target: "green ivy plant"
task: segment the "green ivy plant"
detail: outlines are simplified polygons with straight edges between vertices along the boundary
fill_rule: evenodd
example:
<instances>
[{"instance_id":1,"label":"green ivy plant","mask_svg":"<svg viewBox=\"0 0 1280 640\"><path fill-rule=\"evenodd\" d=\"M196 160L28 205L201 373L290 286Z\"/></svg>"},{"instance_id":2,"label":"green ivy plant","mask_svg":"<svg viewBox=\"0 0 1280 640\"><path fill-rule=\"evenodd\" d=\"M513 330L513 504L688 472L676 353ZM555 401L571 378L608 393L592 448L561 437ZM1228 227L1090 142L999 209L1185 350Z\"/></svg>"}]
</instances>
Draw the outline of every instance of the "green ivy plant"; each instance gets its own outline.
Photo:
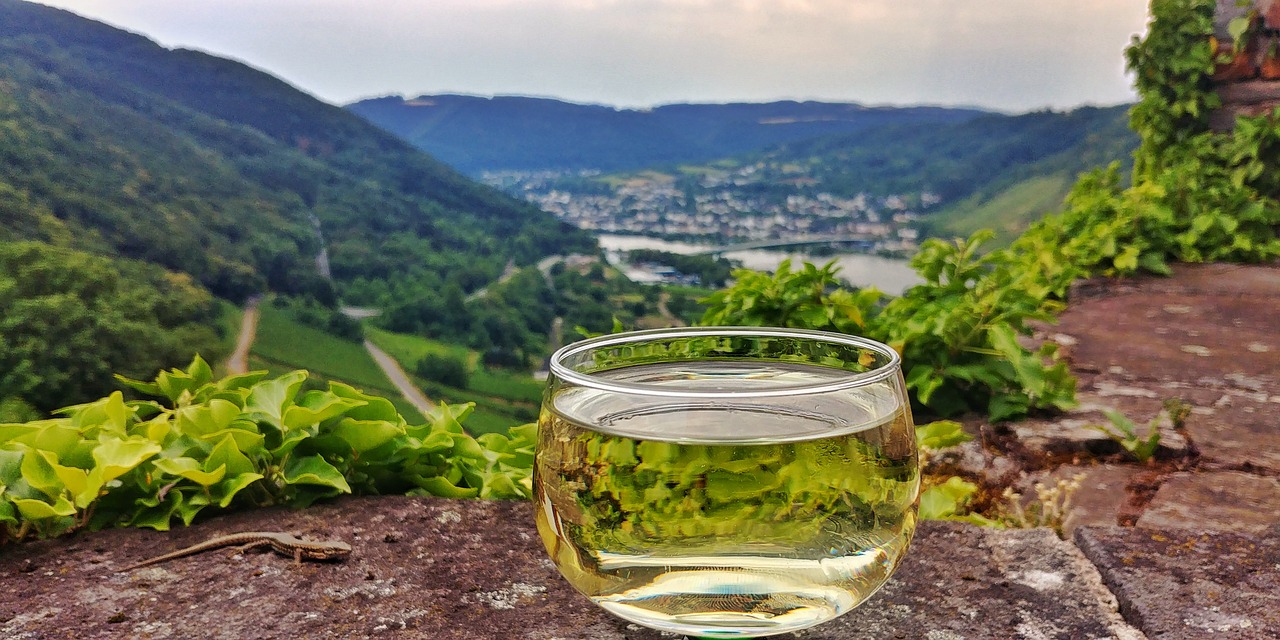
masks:
<instances>
[{"instance_id":1,"label":"green ivy plant","mask_svg":"<svg viewBox=\"0 0 1280 640\"><path fill-rule=\"evenodd\" d=\"M473 439L459 424L471 412L471 405L437 407L422 425L408 425L387 399L370 396L342 383L330 383L328 390L302 390L307 374L300 370L271 379L261 372L213 380L209 366L197 356L187 369L162 372L151 382L121 379L131 387L157 400L126 401L120 391L98 401L62 410L63 418L0 426L0 542L113 526L138 526L166 530L175 522L188 524L205 511L279 504L301 507L340 494L404 493L462 498L529 498L536 426L515 427L508 435L489 434Z\"/></svg>"},{"instance_id":2,"label":"green ivy plant","mask_svg":"<svg viewBox=\"0 0 1280 640\"><path fill-rule=\"evenodd\" d=\"M1060 312L1072 282L1092 275L1123 276L1140 272L1170 274L1169 262L1260 262L1280 256L1280 173L1280 113L1237 120L1233 133L1210 130L1209 115L1222 105L1212 86L1216 43L1212 40L1215 3L1210 0L1152 0L1149 33L1131 44L1125 54L1142 98L1131 112L1131 125L1142 137L1130 186L1124 187L1116 165L1081 176L1059 214L1045 217L1005 249L982 252L992 233L983 230L964 240L927 240L911 264L925 282L886 302L875 290L852 291L840 284L832 264L819 268L808 264L796 272L786 263L772 276L739 271L735 285L708 298L703 324L779 325L863 334L890 344L902 354L907 384L916 407L943 417L966 411L982 411L995 420L1015 419L1035 410L1061 410L1073 405L1075 382L1051 343L1033 348L1024 341L1033 322L1049 322Z\"/></svg>"},{"instance_id":3,"label":"green ivy plant","mask_svg":"<svg viewBox=\"0 0 1280 640\"><path fill-rule=\"evenodd\" d=\"M1075 383L1064 364L1056 361L1056 347L1050 343L1033 351L1021 345L1017 337L1031 333L1030 321L1049 319L1056 306L1022 287L1006 253L979 254L979 247L992 236L988 231L962 241L928 240L911 263L926 281L885 304L879 304L884 295L874 289L849 290L839 280L833 262L819 268L809 264L794 272L786 262L773 275L740 270L735 285L704 300L708 307L702 325L768 325L856 333L888 344L902 353L907 386L917 407L946 417L971 410L985 411L997 420L1019 417L1034 409L1065 409L1073 404Z\"/></svg>"}]
</instances>

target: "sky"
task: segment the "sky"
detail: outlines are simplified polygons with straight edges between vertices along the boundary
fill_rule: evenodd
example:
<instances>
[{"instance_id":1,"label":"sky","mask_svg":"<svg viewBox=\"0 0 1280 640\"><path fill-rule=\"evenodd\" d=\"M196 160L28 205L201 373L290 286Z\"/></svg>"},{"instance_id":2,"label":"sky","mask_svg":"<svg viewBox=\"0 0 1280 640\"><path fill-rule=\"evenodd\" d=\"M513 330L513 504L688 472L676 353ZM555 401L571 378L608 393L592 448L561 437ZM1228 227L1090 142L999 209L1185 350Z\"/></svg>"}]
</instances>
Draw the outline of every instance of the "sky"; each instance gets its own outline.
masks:
<instances>
[{"instance_id":1,"label":"sky","mask_svg":"<svg viewBox=\"0 0 1280 640\"><path fill-rule=\"evenodd\" d=\"M192 48L242 61L280 77L323 100L339 105L375 96L450 93L541 96L622 107L643 107L680 102L759 102L783 99L808 99L897 105L920 104L981 106L1010 112L1116 104L1136 99L1124 67L1124 47L1146 28L1147 0L39 0L152 38L165 46Z\"/></svg>"}]
</instances>

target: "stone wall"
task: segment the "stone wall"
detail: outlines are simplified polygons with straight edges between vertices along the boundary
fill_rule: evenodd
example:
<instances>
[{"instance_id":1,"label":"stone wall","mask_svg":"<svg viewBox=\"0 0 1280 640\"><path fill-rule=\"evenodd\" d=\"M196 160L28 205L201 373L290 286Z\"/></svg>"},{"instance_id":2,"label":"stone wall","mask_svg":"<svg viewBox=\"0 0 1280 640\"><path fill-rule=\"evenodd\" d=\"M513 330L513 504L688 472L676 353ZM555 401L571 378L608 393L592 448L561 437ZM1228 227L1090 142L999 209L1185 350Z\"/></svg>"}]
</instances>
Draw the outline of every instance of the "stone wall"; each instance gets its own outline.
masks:
<instances>
[{"instance_id":1,"label":"stone wall","mask_svg":"<svg viewBox=\"0 0 1280 640\"><path fill-rule=\"evenodd\" d=\"M1226 130L1231 128L1236 117L1243 115L1253 116L1267 114L1280 107L1280 0L1253 0L1250 6L1238 7L1235 0L1217 0L1215 27L1219 55L1230 60L1219 65L1213 77L1224 107L1212 117L1211 124L1215 129ZM1254 17L1249 39L1238 55L1228 27L1229 23L1236 18L1250 15Z\"/></svg>"}]
</instances>

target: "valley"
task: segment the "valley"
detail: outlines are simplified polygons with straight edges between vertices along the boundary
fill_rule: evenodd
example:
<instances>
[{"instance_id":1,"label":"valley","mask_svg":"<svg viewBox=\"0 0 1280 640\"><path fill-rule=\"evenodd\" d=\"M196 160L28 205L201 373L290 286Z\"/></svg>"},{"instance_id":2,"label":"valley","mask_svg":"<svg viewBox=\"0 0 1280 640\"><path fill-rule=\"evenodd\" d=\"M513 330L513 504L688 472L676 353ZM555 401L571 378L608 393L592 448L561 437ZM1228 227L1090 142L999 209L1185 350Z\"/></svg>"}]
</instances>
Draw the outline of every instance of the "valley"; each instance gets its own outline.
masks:
<instances>
[{"instance_id":1,"label":"valley","mask_svg":"<svg viewBox=\"0 0 1280 640\"><path fill-rule=\"evenodd\" d=\"M432 401L478 403L467 428L497 433L534 417L538 385L530 376L554 347L594 333L699 321L703 299L725 285L735 264L770 270L786 257L824 259L852 250L876 260L911 257L922 240L1000 216L1000 228L1011 233L1057 206L1078 169L1123 158L1133 139L1122 134L1125 107L1008 115L973 109L808 102L673 104L640 111L521 97L427 96L370 100L340 108L319 101L262 71L208 54L163 47L145 37L20 0L0 0L0 243L14 263L30 259L53 275L12 287L17 267L0 275L0 301L8 310L0 338L0 419L28 419L117 389L112 371L146 379L157 370L185 365L197 351L217 363L233 352L244 304L261 298L253 347L233 370L306 368L316 386L333 379L399 397L364 345L365 339L393 359ZM599 234L724 246L834 236L841 244L767 256L725 250L728 258L647 251L634 257L601 248ZM49 324L38 319L51 310L111 308L90 323ZM628 276L635 261L667 281L649 284ZM867 265L873 271L907 271L901 261ZM884 289L899 292L914 282L909 273ZM152 335L140 348L119 336ZM405 416L422 411L397 398ZM89 272L110 274L104 285Z\"/></svg>"}]
</instances>

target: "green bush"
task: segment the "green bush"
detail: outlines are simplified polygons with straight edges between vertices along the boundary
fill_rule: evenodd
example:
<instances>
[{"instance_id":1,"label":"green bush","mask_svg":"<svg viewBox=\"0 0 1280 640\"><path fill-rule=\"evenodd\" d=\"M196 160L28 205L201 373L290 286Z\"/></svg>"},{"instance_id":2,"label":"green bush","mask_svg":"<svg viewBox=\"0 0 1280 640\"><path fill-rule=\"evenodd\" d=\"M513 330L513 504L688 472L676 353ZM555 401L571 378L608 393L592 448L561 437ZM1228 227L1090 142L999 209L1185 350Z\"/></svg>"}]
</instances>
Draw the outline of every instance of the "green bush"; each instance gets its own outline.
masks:
<instances>
[{"instance_id":1,"label":"green bush","mask_svg":"<svg viewBox=\"0 0 1280 640\"><path fill-rule=\"evenodd\" d=\"M342 494L403 493L461 498L529 498L535 425L513 428L508 435L489 434L473 439L460 426L473 407L441 405L422 425L408 425L387 400L363 394L350 386L331 382L326 390L301 391L307 373L300 370L272 379L259 372L214 381L206 363L197 357L187 369L161 372L153 382L123 381L158 400L126 401L120 391L98 401L64 409L62 418L0 425L0 542L56 535L82 528L133 526L167 529L175 522L187 524L206 511L277 504L300 506Z\"/></svg>"},{"instance_id":2,"label":"green bush","mask_svg":"<svg viewBox=\"0 0 1280 640\"><path fill-rule=\"evenodd\" d=\"M424 379L459 389L467 389L469 382L469 376L466 364L461 359L448 355L430 353L417 362L415 369L416 373Z\"/></svg>"},{"instance_id":3,"label":"green bush","mask_svg":"<svg viewBox=\"0 0 1280 640\"><path fill-rule=\"evenodd\" d=\"M777 325L864 334L890 344L902 354L907 382L916 406L943 417L969 410L984 411L996 420L1016 418L1034 410L1067 408L1073 403L1075 382L1050 343L1032 350L1018 339L1031 334L1031 323L1051 321L1061 309L1072 281L1096 275L1119 276L1141 272L1169 274L1168 262L1234 261L1257 262L1280 257L1280 183L1272 169L1280 164L1280 110L1268 116L1238 119L1232 133L1211 131L1208 115L1221 104L1209 80L1214 67L1213 24L1214 2L1207 0L1152 0L1152 22L1145 39L1135 41L1126 53L1143 99L1132 111L1131 124L1143 142L1136 153L1132 187L1122 188L1117 165L1082 175L1068 197L1064 211L1038 222L1007 248L981 254L980 246L992 237L986 230L962 241L927 240L911 264L926 282L883 304L875 290L852 291L843 287L830 264L820 269L810 264L793 273L785 263L774 276L738 271L735 286L707 297L703 324Z\"/></svg>"}]
</instances>

